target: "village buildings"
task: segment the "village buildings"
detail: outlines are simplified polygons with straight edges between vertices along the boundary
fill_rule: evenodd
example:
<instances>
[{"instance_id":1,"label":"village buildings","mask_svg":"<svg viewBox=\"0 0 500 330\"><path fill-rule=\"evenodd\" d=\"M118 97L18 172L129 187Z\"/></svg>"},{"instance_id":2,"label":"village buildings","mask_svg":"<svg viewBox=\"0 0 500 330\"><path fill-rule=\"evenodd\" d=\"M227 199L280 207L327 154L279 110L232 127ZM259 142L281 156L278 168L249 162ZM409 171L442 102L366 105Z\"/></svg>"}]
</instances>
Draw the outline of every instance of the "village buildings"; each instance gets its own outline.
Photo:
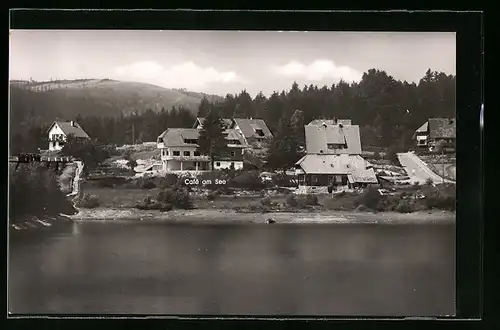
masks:
<instances>
[{"instance_id":1,"label":"village buildings","mask_svg":"<svg viewBox=\"0 0 500 330\"><path fill-rule=\"evenodd\" d=\"M189 172L196 173L210 170L210 159L208 155L202 155L197 151L198 145L199 132L203 127L204 118L198 117L191 129L183 128L171 128L164 131L157 139L157 148L160 149L160 155L162 163L162 171L169 173L178 173ZM273 136L263 119L243 119L239 118L229 119L222 119L223 123L226 128L224 132L227 142L227 150L223 155L215 160L214 165L214 169L228 169L232 167L236 170L243 169L244 165L244 157L245 151L253 150L260 151L265 150L266 139Z\"/></svg>"},{"instance_id":2,"label":"village buildings","mask_svg":"<svg viewBox=\"0 0 500 330\"><path fill-rule=\"evenodd\" d=\"M198 141L201 129L197 128L171 128L164 131L157 139L157 146L160 150L160 154L162 163L162 171L167 173L200 172L211 170L210 165L210 157L207 155L203 155L198 152ZM223 155L215 159L214 164L214 169L226 169L233 168L236 170L243 168L243 151L246 146L243 136L233 129L226 129L224 133L227 141L227 147Z\"/></svg>"},{"instance_id":3,"label":"village buildings","mask_svg":"<svg viewBox=\"0 0 500 330\"><path fill-rule=\"evenodd\" d=\"M456 122L455 118L431 118L415 131L414 138L417 148L427 149L430 151L434 151L438 145L444 146L447 150L452 151L456 149Z\"/></svg>"},{"instance_id":4,"label":"village buildings","mask_svg":"<svg viewBox=\"0 0 500 330\"><path fill-rule=\"evenodd\" d=\"M49 147L49 151L58 151L62 149L69 135L72 135L77 138L81 138L88 139L89 137L88 135L79 124L74 121L65 122L55 121L49 128L47 132L48 133Z\"/></svg>"},{"instance_id":5,"label":"village buildings","mask_svg":"<svg viewBox=\"0 0 500 330\"><path fill-rule=\"evenodd\" d=\"M359 125L352 125L350 120L315 120L305 126L306 154L295 164L298 177L299 186L297 193L301 194L308 193L325 193L334 190L345 190L379 183L372 165L361 157L361 147Z\"/></svg>"}]
</instances>

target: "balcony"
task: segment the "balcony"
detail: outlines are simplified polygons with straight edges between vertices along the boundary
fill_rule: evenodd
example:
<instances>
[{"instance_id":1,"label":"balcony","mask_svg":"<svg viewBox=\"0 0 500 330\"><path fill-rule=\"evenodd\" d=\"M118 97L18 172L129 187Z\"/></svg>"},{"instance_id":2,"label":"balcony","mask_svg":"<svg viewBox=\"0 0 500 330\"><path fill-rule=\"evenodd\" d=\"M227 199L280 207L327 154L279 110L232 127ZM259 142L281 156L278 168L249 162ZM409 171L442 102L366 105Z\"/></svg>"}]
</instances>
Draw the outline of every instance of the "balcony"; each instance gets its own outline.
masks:
<instances>
[{"instance_id":1,"label":"balcony","mask_svg":"<svg viewBox=\"0 0 500 330\"><path fill-rule=\"evenodd\" d=\"M187 161L210 161L210 160L209 156L202 155L198 156L190 155L192 156L179 156L168 155L164 156L161 156L161 160L168 161L168 160Z\"/></svg>"}]
</instances>

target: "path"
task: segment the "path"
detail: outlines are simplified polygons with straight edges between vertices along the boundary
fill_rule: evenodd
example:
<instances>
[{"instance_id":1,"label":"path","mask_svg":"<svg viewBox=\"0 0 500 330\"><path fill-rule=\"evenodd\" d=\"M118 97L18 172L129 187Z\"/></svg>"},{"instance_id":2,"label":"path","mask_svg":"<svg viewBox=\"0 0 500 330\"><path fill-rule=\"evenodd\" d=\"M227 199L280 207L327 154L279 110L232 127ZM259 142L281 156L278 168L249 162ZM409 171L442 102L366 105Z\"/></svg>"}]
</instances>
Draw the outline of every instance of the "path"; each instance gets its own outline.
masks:
<instances>
[{"instance_id":1,"label":"path","mask_svg":"<svg viewBox=\"0 0 500 330\"><path fill-rule=\"evenodd\" d=\"M407 153L399 153L397 154L399 161L406 171L409 177L411 182L418 182L421 184L425 183L430 177L435 184L446 183L454 183L453 181L445 179L435 173L416 155L413 153L409 152Z\"/></svg>"},{"instance_id":2,"label":"path","mask_svg":"<svg viewBox=\"0 0 500 330\"><path fill-rule=\"evenodd\" d=\"M73 189L71 193L67 195L68 197L73 196L78 196L80 193L80 183L83 172L84 163L81 161L75 161L75 162L77 165L77 167L73 181Z\"/></svg>"}]
</instances>

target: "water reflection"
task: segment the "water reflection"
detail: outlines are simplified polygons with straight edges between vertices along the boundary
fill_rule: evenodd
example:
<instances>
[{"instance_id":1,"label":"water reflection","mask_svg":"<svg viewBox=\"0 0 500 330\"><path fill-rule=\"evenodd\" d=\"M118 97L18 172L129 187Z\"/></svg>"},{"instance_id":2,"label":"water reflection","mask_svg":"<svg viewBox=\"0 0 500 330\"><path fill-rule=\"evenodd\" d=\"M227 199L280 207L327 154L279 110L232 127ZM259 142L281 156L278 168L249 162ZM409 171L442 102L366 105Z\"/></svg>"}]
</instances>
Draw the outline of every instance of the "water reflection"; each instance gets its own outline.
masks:
<instances>
[{"instance_id":1,"label":"water reflection","mask_svg":"<svg viewBox=\"0 0 500 330\"><path fill-rule=\"evenodd\" d=\"M210 226L170 225L155 223L80 222L74 224L67 232L11 246L9 272L9 309L15 313L108 313L183 314L255 314L392 315L435 315L454 314L455 226L275 225L224 225Z\"/></svg>"}]
</instances>

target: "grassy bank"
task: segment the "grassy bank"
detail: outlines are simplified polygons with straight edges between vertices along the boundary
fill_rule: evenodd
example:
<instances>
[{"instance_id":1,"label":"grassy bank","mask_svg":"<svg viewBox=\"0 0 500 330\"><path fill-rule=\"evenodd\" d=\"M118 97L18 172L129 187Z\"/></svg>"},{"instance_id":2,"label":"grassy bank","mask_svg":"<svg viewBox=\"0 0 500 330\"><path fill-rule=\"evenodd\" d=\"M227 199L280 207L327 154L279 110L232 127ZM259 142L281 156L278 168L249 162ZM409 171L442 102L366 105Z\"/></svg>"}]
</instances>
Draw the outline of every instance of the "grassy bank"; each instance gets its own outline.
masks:
<instances>
[{"instance_id":1,"label":"grassy bank","mask_svg":"<svg viewBox=\"0 0 500 330\"><path fill-rule=\"evenodd\" d=\"M315 214L319 216L318 221L322 221L337 213L348 214L366 215L371 219L391 218L396 214L404 215L405 219L409 217L415 219L444 214L449 218L454 218L455 186L447 185L401 186L389 194L382 195L375 189L369 189L359 193L342 193L331 195L313 195L299 196L289 193L284 193L273 189L256 191L240 190L210 191L190 191L189 196L189 206L175 205L177 199L186 197L185 187L180 187L181 196L168 187L170 199L160 198L169 207L162 206L163 212L153 210L158 208L144 206L144 200L156 202L165 190L164 188L132 188L128 186L120 185L112 187L103 187L98 183L87 182L84 186L85 193L93 196L98 202L93 210L82 210L77 217L84 218L115 219L133 219L154 217L159 219L181 217L186 212L192 216L199 213L201 218L205 217L209 220L214 217L246 219L244 221L260 221L264 218L286 215L294 219L304 217L310 217ZM184 212L183 208L190 209Z\"/></svg>"}]
</instances>

